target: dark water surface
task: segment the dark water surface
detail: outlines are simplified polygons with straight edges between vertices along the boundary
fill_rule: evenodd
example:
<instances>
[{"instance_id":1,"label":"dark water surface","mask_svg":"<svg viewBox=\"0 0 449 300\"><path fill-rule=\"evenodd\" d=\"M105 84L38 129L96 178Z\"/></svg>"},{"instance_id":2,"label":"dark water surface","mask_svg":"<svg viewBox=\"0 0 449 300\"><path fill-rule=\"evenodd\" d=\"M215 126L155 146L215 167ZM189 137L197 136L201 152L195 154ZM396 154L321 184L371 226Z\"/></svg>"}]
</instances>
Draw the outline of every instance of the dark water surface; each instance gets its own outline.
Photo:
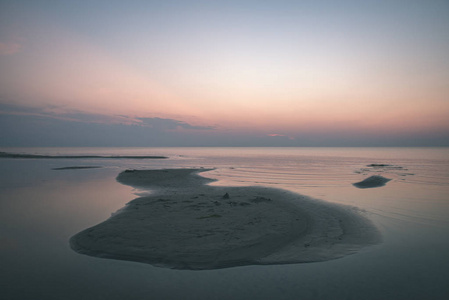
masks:
<instances>
[{"instance_id":1,"label":"dark water surface","mask_svg":"<svg viewBox=\"0 0 449 300\"><path fill-rule=\"evenodd\" d=\"M1 149L0 151L40 155L165 156L170 158L161 160L105 159L38 159L0 158L0 278L3 299L271 299L447 299L449 295L447 280L449 273L449 151L445 148L133 148L63 148L31 149ZM319 263L266 266L249 266L207 271L183 271L166 269L139 263L96 258L77 254L69 248L68 239L78 232L101 222L138 195L147 193L116 182L115 178L124 169L156 169L177 167L194 167L217 168L203 175L220 180L213 185L260 185L282 188L331 202L352 205L358 208L378 226L383 236L383 243L345 258ZM357 190L352 184L377 174L391 180L384 187ZM102 168L70 168L63 171L51 169L77 166L98 166Z\"/></svg>"}]
</instances>

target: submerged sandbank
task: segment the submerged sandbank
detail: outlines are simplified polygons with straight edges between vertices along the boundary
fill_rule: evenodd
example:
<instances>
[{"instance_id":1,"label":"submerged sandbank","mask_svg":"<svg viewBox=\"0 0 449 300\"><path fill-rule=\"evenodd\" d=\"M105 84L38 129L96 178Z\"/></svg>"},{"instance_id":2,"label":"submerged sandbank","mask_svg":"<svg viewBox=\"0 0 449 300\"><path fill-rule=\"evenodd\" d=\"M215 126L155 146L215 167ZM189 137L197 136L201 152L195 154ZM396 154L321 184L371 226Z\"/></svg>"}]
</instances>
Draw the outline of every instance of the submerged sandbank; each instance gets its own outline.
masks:
<instances>
[{"instance_id":1,"label":"submerged sandbank","mask_svg":"<svg viewBox=\"0 0 449 300\"><path fill-rule=\"evenodd\" d=\"M323 261L342 257L356 252L366 246L380 242L380 234L370 221L364 217L354 208L327 203L283 190L263 187L220 187L205 185L213 180L198 176L199 172L208 171L197 169L176 169L174 170L130 170L120 173L117 179L121 183L135 187L152 189L152 195L135 199L105 221L73 236L70 241L71 247L79 253L99 257L143 262L162 267L179 269L202 270L248 265L285 264Z\"/></svg>"},{"instance_id":2,"label":"submerged sandbank","mask_svg":"<svg viewBox=\"0 0 449 300\"><path fill-rule=\"evenodd\" d=\"M67 166L69 167L64 167L52 168L52 170L71 170L86 169L90 169L103 168L100 166Z\"/></svg>"}]
</instances>

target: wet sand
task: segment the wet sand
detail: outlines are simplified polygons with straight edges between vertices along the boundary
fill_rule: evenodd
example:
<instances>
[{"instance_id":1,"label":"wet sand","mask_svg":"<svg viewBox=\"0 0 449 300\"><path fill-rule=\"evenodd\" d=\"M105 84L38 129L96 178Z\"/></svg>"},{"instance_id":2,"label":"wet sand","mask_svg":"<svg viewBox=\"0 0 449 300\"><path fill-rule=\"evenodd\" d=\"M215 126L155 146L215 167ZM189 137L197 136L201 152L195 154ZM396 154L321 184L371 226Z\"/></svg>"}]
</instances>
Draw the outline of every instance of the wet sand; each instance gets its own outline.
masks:
<instances>
[{"instance_id":1,"label":"wet sand","mask_svg":"<svg viewBox=\"0 0 449 300\"><path fill-rule=\"evenodd\" d=\"M105 221L73 236L70 241L72 249L80 253L98 257L142 262L166 268L197 270L215 269L247 265L285 264L324 261L338 258L355 253L366 246L379 243L381 239L380 234L373 224L354 207L336 205L283 190L263 187L220 187L206 185L213 181L197 174L208 169L173 169L169 170L128 170L120 173L117 179L121 183L138 188L151 190L151 195L135 199Z\"/></svg>"}]
</instances>

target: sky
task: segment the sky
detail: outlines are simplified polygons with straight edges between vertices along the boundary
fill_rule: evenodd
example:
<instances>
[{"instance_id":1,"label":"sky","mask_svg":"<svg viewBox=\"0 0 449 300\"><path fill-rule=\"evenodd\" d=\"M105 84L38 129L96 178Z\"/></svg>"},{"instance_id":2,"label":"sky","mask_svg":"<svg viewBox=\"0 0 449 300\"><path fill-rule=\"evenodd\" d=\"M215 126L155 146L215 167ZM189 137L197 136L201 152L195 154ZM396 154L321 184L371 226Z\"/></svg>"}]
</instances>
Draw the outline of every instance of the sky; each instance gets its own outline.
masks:
<instances>
[{"instance_id":1,"label":"sky","mask_svg":"<svg viewBox=\"0 0 449 300\"><path fill-rule=\"evenodd\" d=\"M449 146L449 0L335 1L245 0L212 1L167 0L161 1L104 1L0 0L0 146Z\"/></svg>"}]
</instances>

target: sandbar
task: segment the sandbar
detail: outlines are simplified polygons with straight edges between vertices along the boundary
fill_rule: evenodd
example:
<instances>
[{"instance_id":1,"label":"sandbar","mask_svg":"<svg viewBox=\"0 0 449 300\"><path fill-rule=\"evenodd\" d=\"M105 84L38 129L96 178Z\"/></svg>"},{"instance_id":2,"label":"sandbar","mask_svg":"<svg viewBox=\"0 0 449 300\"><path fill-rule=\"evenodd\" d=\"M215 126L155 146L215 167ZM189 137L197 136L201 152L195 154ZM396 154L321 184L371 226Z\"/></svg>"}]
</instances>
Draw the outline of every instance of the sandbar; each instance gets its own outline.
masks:
<instances>
[{"instance_id":1,"label":"sandbar","mask_svg":"<svg viewBox=\"0 0 449 300\"><path fill-rule=\"evenodd\" d=\"M391 179L383 177L384 176L378 175L373 175L359 182L355 183L353 183L354 186L361 189L372 188L374 188L378 187L385 186L387 182L391 181Z\"/></svg>"},{"instance_id":2,"label":"sandbar","mask_svg":"<svg viewBox=\"0 0 449 300\"><path fill-rule=\"evenodd\" d=\"M379 243L381 239L379 232L374 225L355 208L328 203L284 190L264 187L222 187L206 185L214 180L199 176L199 172L209 171L205 169L171 169L169 170L128 170L118 174L117 181L136 188L151 190L151 195L134 199L104 222L82 231L70 239L71 248L79 253L97 257L141 262L160 267L189 270L207 270L249 265L258 265L306 263L330 260L353 254L365 247Z\"/></svg>"}]
</instances>

